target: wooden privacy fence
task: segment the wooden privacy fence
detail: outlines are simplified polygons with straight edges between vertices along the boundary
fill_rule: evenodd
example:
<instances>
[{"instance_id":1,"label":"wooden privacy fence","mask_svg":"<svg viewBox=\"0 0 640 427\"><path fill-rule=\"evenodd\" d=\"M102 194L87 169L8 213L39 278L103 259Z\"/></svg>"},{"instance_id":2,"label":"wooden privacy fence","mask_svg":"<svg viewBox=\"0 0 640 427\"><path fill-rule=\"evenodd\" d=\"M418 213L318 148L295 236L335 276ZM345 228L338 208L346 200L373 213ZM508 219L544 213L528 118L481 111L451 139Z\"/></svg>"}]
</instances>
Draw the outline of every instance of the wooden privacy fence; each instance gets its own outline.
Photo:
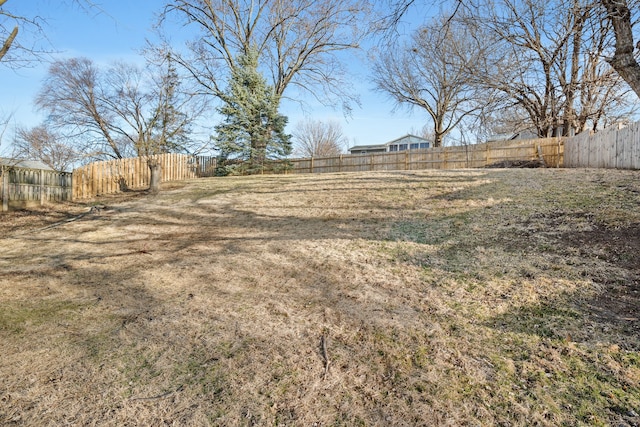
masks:
<instances>
[{"instance_id":1,"label":"wooden privacy fence","mask_svg":"<svg viewBox=\"0 0 640 427\"><path fill-rule=\"evenodd\" d=\"M483 167L502 162L517 161L543 160L548 167L558 167L562 165L564 148L562 139L554 138L544 139L505 141L463 146L442 147L419 150L413 150L355 155L346 155L318 158L294 159L286 160L291 164L288 173L315 173L338 172L376 171L405 170L476 168Z\"/></svg>"},{"instance_id":2,"label":"wooden privacy fence","mask_svg":"<svg viewBox=\"0 0 640 427\"><path fill-rule=\"evenodd\" d=\"M574 137L567 140L565 144L565 152L564 167L573 167L604 168L635 169L640 169L640 121L624 128L614 127L608 128L594 134L588 131L583 132Z\"/></svg>"},{"instance_id":3,"label":"wooden privacy fence","mask_svg":"<svg viewBox=\"0 0 640 427\"><path fill-rule=\"evenodd\" d=\"M268 161L262 171L264 173L310 173L442 169L476 168L502 162L517 161L543 160L547 166L558 167L562 165L564 145L562 138L494 142L475 145L433 148L429 149L359 155L345 155L330 157ZM80 199L94 197L98 195L117 193L129 189L138 189L148 187L150 182L150 172L145 158L132 158L92 163L73 171L73 199ZM209 176L214 176L217 163L214 157L195 156L182 154L164 154L157 156L162 164L162 182Z\"/></svg>"},{"instance_id":4,"label":"wooden privacy fence","mask_svg":"<svg viewBox=\"0 0 640 427\"><path fill-rule=\"evenodd\" d=\"M148 167L146 157L139 157L96 162L77 169L73 171L73 199L89 198L104 194L112 194L132 189L140 189L150 186L150 171ZM173 181L214 175L216 165L215 158L204 156L171 153L152 156L159 160L162 166L162 173L161 182Z\"/></svg>"},{"instance_id":5,"label":"wooden privacy fence","mask_svg":"<svg viewBox=\"0 0 640 427\"><path fill-rule=\"evenodd\" d=\"M2 211L6 211L11 207L23 208L33 204L43 204L47 202L58 202L72 199L72 174L70 173L46 170L22 168L18 167L2 166L0 169L0 197L2 200Z\"/></svg>"},{"instance_id":6,"label":"wooden privacy fence","mask_svg":"<svg viewBox=\"0 0 640 427\"><path fill-rule=\"evenodd\" d=\"M542 160L547 167L579 167L640 169L640 122L622 129L612 128L593 134L586 132L569 139L554 138L493 142L482 144L356 155L346 155L318 158L290 159L269 162L265 166L263 173L310 173L477 168L505 162ZM150 172L145 158L131 158L93 163L74 170L74 174L6 166L1 169L0 192L3 210L7 210L10 204L25 205L29 202L44 202L88 198L95 196L148 187L150 182ZM180 154L164 154L156 156L162 164L162 182L210 176L214 176L218 164L215 157Z\"/></svg>"}]
</instances>

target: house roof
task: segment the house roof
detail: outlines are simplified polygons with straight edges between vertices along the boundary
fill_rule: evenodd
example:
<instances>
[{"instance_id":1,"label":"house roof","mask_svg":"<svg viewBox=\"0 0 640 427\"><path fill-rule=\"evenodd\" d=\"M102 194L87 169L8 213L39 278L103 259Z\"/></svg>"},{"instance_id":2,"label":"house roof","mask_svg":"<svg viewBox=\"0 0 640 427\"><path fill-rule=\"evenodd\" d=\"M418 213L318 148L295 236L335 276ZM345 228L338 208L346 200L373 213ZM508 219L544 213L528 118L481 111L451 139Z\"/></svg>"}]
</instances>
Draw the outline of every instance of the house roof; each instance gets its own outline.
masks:
<instances>
[{"instance_id":1,"label":"house roof","mask_svg":"<svg viewBox=\"0 0 640 427\"><path fill-rule=\"evenodd\" d=\"M51 167L40 161L32 160L28 160L9 158L0 157L0 165L17 167L30 169L34 169L53 170Z\"/></svg>"},{"instance_id":2,"label":"house roof","mask_svg":"<svg viewBox=\"0 0 640 427\"><path fill-rule=\"evenodd\" d=\"M527 129L519 132L506 133L491 135L486 138L487 142L495 142L512 140L521 139L534 139L538 137L537 132Z\"/></svg>"},{"instance_id":3,"label":"house roof","mask_svg":"<svg viewBox=\"0 0 640 427\"><path fill-rule=\"evenodd\" d=\"M429 140L415 135L407 134L403 136L382 144L362 145L357 145L349 149L349 151L360 150L368 150L385 149L389 145L397 143L407 139L411 140L412 143L421 143L419 142L432 143Z\"/></svg>"},{"instance_id":4,"label":"house roof","mask_svg":"<svg viewBox=\"0 0 640 427\"><path fill-rule=\"evenodd\" d=\"M417 142L430 142L428 143L432 142L424 138L411 134L407 134L403 136L388 142L385 145L393 144L401 141L405 139L409 139L413 140Z\"/></svg>"},{"instance_id":5,"label":"house roof","mask_svg":"<svg viewBox=\"0 0 640 427\"><path fill-rule=\"evenodd\" d=\"M384 150L386 148L387 144L376 144L374 145L360 145L354 146L349 149L350 151L357 150L367 150L382 149Z\"/></svg>"}]
</instances>

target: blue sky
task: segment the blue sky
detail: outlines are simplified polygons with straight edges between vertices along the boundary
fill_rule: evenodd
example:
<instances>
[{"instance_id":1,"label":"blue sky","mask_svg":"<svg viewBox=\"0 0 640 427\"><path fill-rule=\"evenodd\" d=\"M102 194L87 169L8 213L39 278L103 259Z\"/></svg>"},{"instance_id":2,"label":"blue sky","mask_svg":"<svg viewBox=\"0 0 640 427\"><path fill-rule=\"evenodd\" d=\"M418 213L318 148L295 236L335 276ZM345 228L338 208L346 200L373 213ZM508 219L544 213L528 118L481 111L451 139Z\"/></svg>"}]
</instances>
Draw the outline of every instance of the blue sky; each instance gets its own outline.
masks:
<instances>
[{"instance_id":1,"label":"blue sky","mask_svg":"<svg viewBox=\"0 0 640 427\"><path fill-rule=\"evenodd\" d=\"M19 16L40 16L46 20L45 33L54 49L58 52L53 57L87 57L99 63L108 63L115 60L138 62L142 60L137 51L145 45L145 39L154 37L151 27L155 21L155 15L162 5L163 1L111 0L100 5L102 11L92 10L84 11L70 1L40 0L8 0L4 7ZM362 101L362 107L355 107L350 118L345 118L342 111L311 104L307 112L310 118L323 121L334 120L339 122L351 145L383 143L420 129L427 122L426 114L419 111L410 112L403 108L392 114L393 104L385 95L374 92L369 70L366 64L355 59L349 66L353 71L353 82ZM0 67L0 79L2 86L0 93L0 113L13 115L12 123L0 146L0 153L5 153L9 146L11 130L15 125L34 126L42 122L43 118L33 107L33 100L40 87L48 67L48 63L42 63L34 67L15 70ZM298 104L284 101L281 112L289 117L289 132L299 120L306 118Z\"/></svg>"}]
</instances>

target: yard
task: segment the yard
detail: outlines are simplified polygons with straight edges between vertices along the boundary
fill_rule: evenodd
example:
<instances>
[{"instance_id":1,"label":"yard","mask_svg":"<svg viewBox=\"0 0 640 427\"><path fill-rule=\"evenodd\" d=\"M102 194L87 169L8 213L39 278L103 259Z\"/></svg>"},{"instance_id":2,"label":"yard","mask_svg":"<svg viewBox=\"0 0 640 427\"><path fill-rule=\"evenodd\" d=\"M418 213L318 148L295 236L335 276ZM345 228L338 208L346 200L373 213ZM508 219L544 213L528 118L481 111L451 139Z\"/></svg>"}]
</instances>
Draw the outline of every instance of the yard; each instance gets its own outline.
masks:
<instances>
[{"instance_id":1,"label":"yard","mask_svg":"<svg viewBox=\"0 0 640 427\"><path fill-rule=\"evenodd\" d=\"M166 184L158 196L132 192L83 204L52 205L49 210L0 214L0 425L220 425L363 426L506 425L640 425L640 171L544 169L466 170L212 178Z\"/></svg>"}]
</instances>

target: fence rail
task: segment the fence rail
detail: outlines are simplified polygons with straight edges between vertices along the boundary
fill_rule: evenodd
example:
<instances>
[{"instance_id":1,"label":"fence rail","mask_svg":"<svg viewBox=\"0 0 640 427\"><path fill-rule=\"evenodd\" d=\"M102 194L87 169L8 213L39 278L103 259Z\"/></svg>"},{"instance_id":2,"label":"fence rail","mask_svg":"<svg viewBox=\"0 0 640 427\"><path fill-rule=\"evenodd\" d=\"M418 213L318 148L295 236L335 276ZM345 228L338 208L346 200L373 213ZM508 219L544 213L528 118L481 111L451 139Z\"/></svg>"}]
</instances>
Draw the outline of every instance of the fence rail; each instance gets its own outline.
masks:
<instances>
[{"instance_id":1,"label":"fence rail","mask_svg":"<svg viewBox=\"0 0 640 427\"><path fill-rule=\"evenodd\" d=\"M594 134L588 131L583 132L567 141L565 145L565 167L572 167L634 169L640 169L640 121L627 127L622 128L616 127L607 128Z\"/></svg>"},{"instance_id":2,"label":"fence rail","mask_svg":"<svg viewBox=\"0 0 640 427\"><path fill-rule=\"evenodd\" d=\"M331 157L296 159L287 160L291 165L287 173L314 173L403 170L475 168L488 166L499 162L514 161L544 160L547 166L558 167L563 164L564 140L556 138L543 139L495 142L474 145L445 147L395 152L375 153L356 155L343 155Z\"/></svg>"},{"instance_id":3,"label":"fence rail","mask_svg":"<svg viewBox=\"0 0 640 427\"><path fill-rule=\"evenodd\" d=\"M71 190L72 182L72 174L68 173L45 170L23 168L11 166L2 166L0 169L0 197L2 201L2 211L6 211L11 207L23 208L33 204L43 204L47 202L59 202L73 199Z\"/></svg>"}]
</instances>

